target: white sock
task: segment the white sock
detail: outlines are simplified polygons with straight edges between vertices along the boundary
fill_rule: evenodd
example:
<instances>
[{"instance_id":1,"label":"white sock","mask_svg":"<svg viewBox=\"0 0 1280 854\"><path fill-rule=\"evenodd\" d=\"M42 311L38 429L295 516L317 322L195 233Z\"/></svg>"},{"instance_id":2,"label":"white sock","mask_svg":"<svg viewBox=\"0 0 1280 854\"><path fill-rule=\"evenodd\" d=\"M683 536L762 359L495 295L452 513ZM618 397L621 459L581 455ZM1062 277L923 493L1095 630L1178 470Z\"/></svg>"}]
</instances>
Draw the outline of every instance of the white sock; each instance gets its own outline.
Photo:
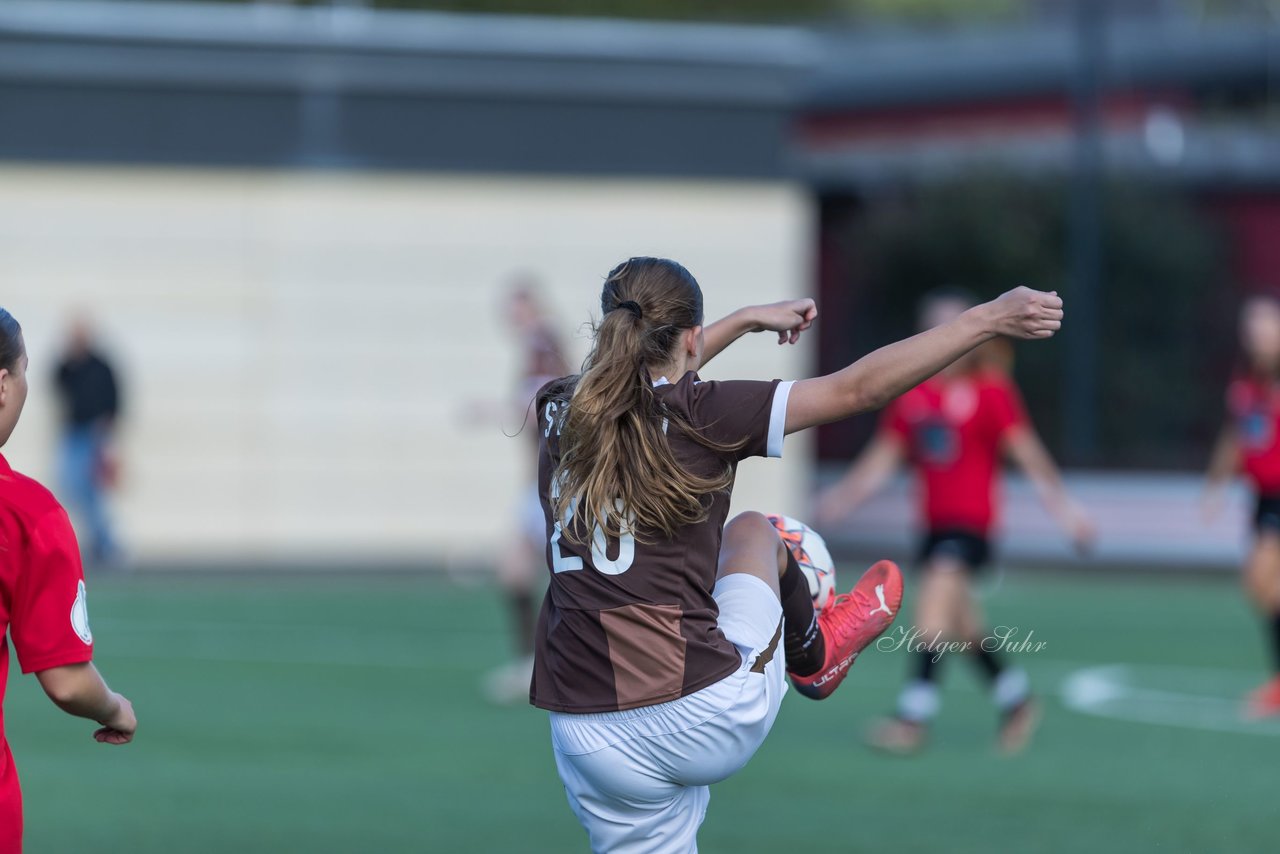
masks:
<instances>
[{"instance_id":1,"label":"white sock","mask_svg":"<svg viewBox=\"0 0 1280 854\"><path fill-rule=\"evenodd\" d=\"M939 692L935 683L922 680L914 680L906 685L900 694L898 702L898 718L915 723L924 723L936 715L940 706Z\"/></svg>"},{"instance_id":2,"label":"white sock","mask_svg":"<svg viewBox=\"0 0 1280 854\"><path fill-rule=\"evenodd\" d=\"M1007 712L1026 700L1029 694L1029 679L1025 671L1018 667L1008 667L1001 672L995 681L992 691L992 698L999 709L1003 712Z\"/></svg>"}]
</instances>

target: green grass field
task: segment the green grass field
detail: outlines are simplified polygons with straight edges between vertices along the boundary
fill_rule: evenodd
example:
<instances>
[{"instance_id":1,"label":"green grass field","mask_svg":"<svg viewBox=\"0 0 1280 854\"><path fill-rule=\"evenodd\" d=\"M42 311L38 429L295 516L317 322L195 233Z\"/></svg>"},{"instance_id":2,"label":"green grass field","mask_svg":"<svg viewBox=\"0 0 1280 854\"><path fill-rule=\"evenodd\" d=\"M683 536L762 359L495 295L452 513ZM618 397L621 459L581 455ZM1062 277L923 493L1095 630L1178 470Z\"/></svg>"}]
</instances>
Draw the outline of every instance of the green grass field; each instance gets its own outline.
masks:
<instances>
[{"instance_id":1,"label":"green grass field","mask_svg":"<svg viewBox=\"0 0 1280 854\"><path fill-rule=\"evenodd\" d=\"M463 588L432 578L209 578L112 578L91 583L90 602L100 667L136 704L142 726L136 744L116 749L92 743L90 724L64 716L45 700L33 678L13 676L4 712L25 790L28 852L568 852L585 850L585 839L564 801L551 759L544 714L529 707L493 708L480 699L478 677L507 650L500 603L487 587ZM1265 662L1258 631L1232 581L1014 576L986 596L993 621L1017 625L1048 647L1020 657L1047 703L1041 735L1025 756L1003 760L992 753L993 716L968 661L947 660L943 713L928 753L911 760L869 754L858 741L868 719L889 710L906 663L904 652L868 653L833 699L817 705L791 693L769 740L742 774L716 787L701 838L703 851L976 852L1274 852L1275 783L1280 727L1236 723L1233 701L1256 681ZM1063 705L1057 687L1081 667L1126 662L1136 689L1123 697L1105 686L1092 699L1138 721L1083 714Z\"/></svg>"}]
</instances>

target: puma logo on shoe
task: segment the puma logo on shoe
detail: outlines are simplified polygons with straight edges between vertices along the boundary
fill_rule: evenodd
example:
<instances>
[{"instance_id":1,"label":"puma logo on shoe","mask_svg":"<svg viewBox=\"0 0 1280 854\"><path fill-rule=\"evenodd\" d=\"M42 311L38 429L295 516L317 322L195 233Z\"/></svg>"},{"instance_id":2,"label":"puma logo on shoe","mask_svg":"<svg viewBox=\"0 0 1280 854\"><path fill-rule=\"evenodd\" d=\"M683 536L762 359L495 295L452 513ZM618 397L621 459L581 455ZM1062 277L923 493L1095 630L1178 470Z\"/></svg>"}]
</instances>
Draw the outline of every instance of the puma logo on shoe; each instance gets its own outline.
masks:
<instances>
[{"instance_id":1,"label":"puma logo on shoe","mask_svg":"<svg viewBox=\"0 0 1280 854\"><path fill-rule=\"evenodd\" d=\"M888 607L885 597L883 584L878 584L875 588L875 593L880 603L879 607L869 612L868 616L882 611L887 615L892 617L893 613Z\"/></svg>"}]
</instances>

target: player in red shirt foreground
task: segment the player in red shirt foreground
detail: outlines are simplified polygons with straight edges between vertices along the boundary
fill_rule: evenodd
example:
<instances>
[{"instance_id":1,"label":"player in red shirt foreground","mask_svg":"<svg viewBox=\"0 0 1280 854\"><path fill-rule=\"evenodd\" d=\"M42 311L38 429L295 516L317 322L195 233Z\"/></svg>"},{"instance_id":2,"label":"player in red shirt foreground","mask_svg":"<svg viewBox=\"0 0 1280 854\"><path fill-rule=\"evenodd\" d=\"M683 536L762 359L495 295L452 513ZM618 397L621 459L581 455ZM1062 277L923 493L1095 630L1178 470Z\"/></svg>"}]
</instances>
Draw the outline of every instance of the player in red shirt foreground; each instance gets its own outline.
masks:
<instances>
[{"instance_id":1,"label":"player in red shirt foreground","mask_svg":"<svg viewBox=\"0 0 1280 854\"><path fill-rule=\"evenodd\" d=\"M1268 626L1276 675L1249 697L1246 711L1250 716L1259 717L1280 714L1280 301L1270 296L1257 296L1245 302L1240 315L1240 336L1247 363L1246 368L1229 386L1227 396L1228 420L1221 432L1209 465L1204 504L1206 518L1211 519L1221 510L1226 482L1239 470L1245 474L1256 495L1253 523L1255 535L1252 548L1245 562L1243 577L1246 592Z\"/></svg>"},{"instance_id":2,"label":"player in red shirt foreground","mask_svg":"<svg viewBox=\"0 0 1280 854\"><path fill-rule=\"evenodd\" d=\"M1028 475L1043 502L1080 549L1086 549L1093 538L1093 524L1063 488L1058 471L1027 418L1019 393L1004 371L993 363L992 344L969 353L938 375L907 392L885 410L878 433L840 481L818 498L818 525L834 525L880 490L903 463L910 461L917 470L925 535L918 555L922 567L915 608L915 626L904 637L919 629L916 643L926 645L914 655L916 674L900 694L896 716L873 725L868 739L874 747L907 754L923 746L928 724L940 706L937 686L942 644L962 643L991 683L993 698L1001 712L1000 747L1010 753L1024 747L1035 726L1037 711L1024 670L1005 665L998 640L988 631L972 589L972 576L990 560L989 535L997 514L997 476L1001 455L1006 454ZM940 327L963 315L975 302L961 291L941 291L925 298L920 311L923 328Z\"/></svg>"},{"instance_id":3,"label":"player in red shirt foreground","mask_svg":"<svg viewBox=\"0 0 1280 854\"><path fill-rule=\"evenodd\" d=\"M568 799L596 851L693 852L712 784L743 768L770 730L786 688L784 665L799 693L823 699L841 683L858 653L891 624L902 596L902 576L888 560L874 565L851 590L816 614L807 581L773 525L762 513L741 513L725 526L736 465L749 456L781 456L784 435L879 407L997 334L1046 339L1061 325L1061 299L1020 288L915 337L880 349L835 374L799 382L701 381L696 371L745 332L770 330L793 344L818 314L811 299L744 308L703 329L702 290L687 269L666 259L633 258L613 269L604 284L594 346L581 374L547 384L538 397L540 449L539 482L546 527L550 584L539 621L531 702L550 711L553 752Z\"/></svg>"},{"instance_id":4,"label":"player in red shirt foreground","mask_svg":"<svg viewBox=\"0 0 1280 854\"><path fill-rule=\"evenodd\" d=\"M80 552L66 512L45 487L14 471L0 455L0 704L7 683L9 658L6 630L11 638L24 673L35 673L47 696L66 713L98 721L102 726L93 735L98 742L122 745L132 740L137 723L129 700L109 690L91 661L93 649L86 607ZM0 447L8 441L20 417L28 392L27 373L28 361L20 326L8 312L0 308ZM18 777L8 743L0 728L0 854L18 854L22 848L22 804Z\"/></svg>"}]
</instances>

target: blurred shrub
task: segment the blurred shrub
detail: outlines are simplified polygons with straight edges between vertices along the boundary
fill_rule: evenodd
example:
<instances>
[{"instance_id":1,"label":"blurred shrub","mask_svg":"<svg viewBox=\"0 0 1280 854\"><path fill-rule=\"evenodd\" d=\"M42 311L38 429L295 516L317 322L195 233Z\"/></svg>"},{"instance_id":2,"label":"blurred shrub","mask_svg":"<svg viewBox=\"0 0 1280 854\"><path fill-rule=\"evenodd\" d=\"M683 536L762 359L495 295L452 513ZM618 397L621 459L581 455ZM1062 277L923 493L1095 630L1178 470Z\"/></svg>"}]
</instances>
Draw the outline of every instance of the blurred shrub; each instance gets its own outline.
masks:
<instances>
[{"instance_id":1,"label":"blurred shrub","mask_svg":"<svg viewBox=\"0 0 1280 854\"><path fill-rule=\"evenodd\" d=\"M1069 463L1122 467L1193 468L1201 465L1221 415L1222 383L1230 356L1235 291L1223 275L1221 242L1215 230L1187 197L1167 188L1119 182L1106 188L1104 207L1104 268L1099 317L1098 457ZM1072 283L1069 278L1066 187L1063 182L992 173L924 187L870 203L836 243L852 286L858 290L848 352L828 356L849 357L914 331L916 302L923 293L942 285L959 285L989 298L1018 283L1062 293L1067 305L1066 335L1070 335ZM1037 423L1051 447L1061 454L1067 347L1061 335L1052 341L1017 345L1016 374Z\"/></svg>"}]
</instances>

